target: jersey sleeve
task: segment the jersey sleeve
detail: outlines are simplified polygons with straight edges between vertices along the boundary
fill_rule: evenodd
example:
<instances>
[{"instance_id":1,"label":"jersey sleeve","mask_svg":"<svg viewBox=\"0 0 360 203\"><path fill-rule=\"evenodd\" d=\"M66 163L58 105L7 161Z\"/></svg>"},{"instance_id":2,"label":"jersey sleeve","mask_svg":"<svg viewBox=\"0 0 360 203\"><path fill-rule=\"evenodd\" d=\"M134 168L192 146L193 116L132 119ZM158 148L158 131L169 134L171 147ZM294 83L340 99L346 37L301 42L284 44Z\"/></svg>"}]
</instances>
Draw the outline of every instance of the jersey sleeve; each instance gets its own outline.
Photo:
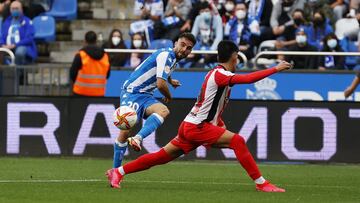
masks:
<instances>
[{"instance_id":1,"label":"jersey sleeve","mask_svg":"<svg viewBox=\"0 0 360 203\"><path fill-rule=\"evenodd\" d=\"M156 62L157 66L156 67L156 76L157 78L161 78L165 80L167 80L171 73L171 68L170 70L172 60L171 60L169 52L161 52L156 58Z\"/></svg>"},{"instance_id":2,"label":"jersey sleeve","mask_svg":"<svg viewBox=\"0 0 360 203\"><path fill-rule=\"evenodd\" d=\"M228 71L221 69L219 69L219 70L215 72L215 81L217 85L221 87L222 86L226 86L230 85L231 78L235 75L234 74Z\"/></svg>"}]
</instances>

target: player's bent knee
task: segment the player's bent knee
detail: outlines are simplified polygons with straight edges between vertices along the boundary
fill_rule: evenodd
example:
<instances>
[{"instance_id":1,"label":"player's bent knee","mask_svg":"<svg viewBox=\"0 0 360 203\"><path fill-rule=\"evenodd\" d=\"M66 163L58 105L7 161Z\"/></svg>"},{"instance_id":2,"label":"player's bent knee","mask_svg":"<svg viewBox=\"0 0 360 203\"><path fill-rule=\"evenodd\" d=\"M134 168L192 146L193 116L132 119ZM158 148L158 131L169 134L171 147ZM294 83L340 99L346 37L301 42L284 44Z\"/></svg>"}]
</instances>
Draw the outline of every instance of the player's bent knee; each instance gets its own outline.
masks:
<instances>
[{"instance_id":1,"label":"player's bent knee","mask_svg":"<svg viewBox=\"0 0 360 203\"><path fill-rule=\"evenodd\" d=\"M246 144L246 143L245 139L241 136L237 134L235 134L232 139L229 146L232 149L234 149L239 146L245 146Z\"/></svg>"},{"instance_id":2,"label":"player's bent knee","mask_svg":"<svg viewBox=\"0 0 360 203\"><path fill-rule=\"evenodd\" d=\"M169 117L170 112L168 108L166 107L162 108L158 113L159 115L165 119L168 115Z\"/></svg>"}]
</instances>

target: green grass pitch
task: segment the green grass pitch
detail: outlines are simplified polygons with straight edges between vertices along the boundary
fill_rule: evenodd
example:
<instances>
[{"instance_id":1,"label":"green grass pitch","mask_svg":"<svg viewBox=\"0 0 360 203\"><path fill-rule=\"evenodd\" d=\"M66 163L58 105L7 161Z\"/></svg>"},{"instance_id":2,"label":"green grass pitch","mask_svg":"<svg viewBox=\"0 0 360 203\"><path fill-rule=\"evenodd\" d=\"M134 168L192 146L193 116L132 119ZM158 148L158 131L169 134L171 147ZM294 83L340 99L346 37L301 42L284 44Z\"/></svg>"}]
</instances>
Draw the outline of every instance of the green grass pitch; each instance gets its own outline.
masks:
<instances>
[{"instance_id":1,"label":"green grass pitch","mask_svg":"<svg viewBox=\"0 0 360 203\"><path fill-rule=\"evenodd\" d=\"M360 165L290 165L260 164L263 175L274 183L285 188L288 192L281 194L273 194L256 192L253 182L246 176L245 172L236 161L229 162L199 161L179 161L169 164L155 167L146 171L126 176L121 189L113 189L109 187L104 175L105 170L111 166L111 160L75 158L0 158L0 203L55 202L82 202L86 203L97 202L101 203L110 202L114 203L127 202L177 202L181 203L200 202L325 202L360 202Z\"/></svg>"}]
</instances>

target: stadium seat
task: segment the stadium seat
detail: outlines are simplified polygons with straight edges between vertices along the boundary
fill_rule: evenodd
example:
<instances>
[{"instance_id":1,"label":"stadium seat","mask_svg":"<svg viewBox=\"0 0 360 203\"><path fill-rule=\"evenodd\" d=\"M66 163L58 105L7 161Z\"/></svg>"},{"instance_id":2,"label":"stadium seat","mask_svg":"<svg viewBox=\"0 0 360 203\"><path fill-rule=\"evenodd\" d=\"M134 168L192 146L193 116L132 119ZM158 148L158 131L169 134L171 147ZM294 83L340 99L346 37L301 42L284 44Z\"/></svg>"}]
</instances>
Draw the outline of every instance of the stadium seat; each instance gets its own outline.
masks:
<instances>
[{"instance_id":1,"label":"stadium seat","mask_svg":"<svg viewBox=\"0 0 360 203\"><path fill-rule=\"evenodd\" d=\"M51 16L38 16L33 19L33 23L35 31L35 37L34 35L35 40L40 41L51 42L56 40L56 24L55 19Z\"/></svg>"},{"instance_id":2,"label":"stadium seat","mask_svg":"<svg viewBox=\"0 0 360 203\"><path fill-rule=\"evenodd\" d=\"M159 39L152 41L150 47L150 49L155 49L166 48L170 47L171 49L173 46L173 42L171 40L165 39Z\"/></svg>"},{"instance_id":3,"label":"stadium seat","mask_svg":"<svg viewBox=\"0 0 360 203\"><path fill-rule=\"evenodd\" d=\"M45 13L45 15L53 16L55 19L64 20L73 20L77 18L77 0L53 0L53 3L50 11Z\"/></svg>"},{"instance_id":4,"label":"stadium seat","mask_svg":"<svg viewBox=\"0 0 360 203\"><path fill-rule=\"evenodd\" d=\"M127 39L128 40L124 40L124 45L125 43L126 48L130 49L131 47L131 40Z\"/></svg>"},{"instance_id":5,"label":"stadium seat","mask_svg":"<svg viewBox=\"0 0 360 203\"><path fill-rule=\"evenodd\" d=\"M276 51L276 49L275 44L276 40L268 40L264 41L260 44L257 52L259 53L263 51ZM274 56L264 55L259 58L258 57L257 65L260 66L265 67L273 64L276 63L276 59L274 59Z\"/></svg>"},{"instance_id":6,"label":"stadium seat","mask_svg":"<svg viewBox=\"0 0 360 203\"><path fill-rule=\"evenodd\" d=\"M359 28L359 24L356 18L341 18L343 19L339 19L335 24L335 32L336 36L340 39L342 39L345 37L344 34L347 33L354 31L355 31Z\"/></svg>"}]
</instances>

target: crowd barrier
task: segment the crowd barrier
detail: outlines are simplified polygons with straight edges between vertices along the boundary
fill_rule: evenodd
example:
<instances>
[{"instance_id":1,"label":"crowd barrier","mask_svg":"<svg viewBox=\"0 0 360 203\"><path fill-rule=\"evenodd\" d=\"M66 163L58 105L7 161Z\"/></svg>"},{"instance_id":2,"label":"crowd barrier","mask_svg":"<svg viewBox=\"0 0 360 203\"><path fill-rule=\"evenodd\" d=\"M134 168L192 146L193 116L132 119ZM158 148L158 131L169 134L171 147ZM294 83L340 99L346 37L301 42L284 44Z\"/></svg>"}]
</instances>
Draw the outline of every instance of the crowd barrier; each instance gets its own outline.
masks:
<instances>
[{"instance_id":1,"label":"crowd barrier","mask_svg":"<svg viewBox=\"0 0 360 203\"><path fill-rule=\"evenodd\" d=\"M224 114L224 120L228 129L245 137L250 150L256 159L263 161L326 162L360 163L360 138L359 134L360 104L353 102L297 102L275 101L251 101L235 100L230 102L228 107ZM112 115L119 102L118 98L90 98L68 97L1 97L0 102L0 156L79 156L112 158L113 142L119 131L112 123ZM144 140L142 153L136 153L129 149L126 155L128 159L137 157L141 154L158 150L176 136L178 126L191 108L194 103L194 99L177 99L168 105L171 113L167 120L159 129ZM198 148L183 159L197 159L230 160L235 158L234 153L227 149L216 149L209 151L202 147ZM138 126L134 133L138 131Z\"/></svg>"}]
</instances>

